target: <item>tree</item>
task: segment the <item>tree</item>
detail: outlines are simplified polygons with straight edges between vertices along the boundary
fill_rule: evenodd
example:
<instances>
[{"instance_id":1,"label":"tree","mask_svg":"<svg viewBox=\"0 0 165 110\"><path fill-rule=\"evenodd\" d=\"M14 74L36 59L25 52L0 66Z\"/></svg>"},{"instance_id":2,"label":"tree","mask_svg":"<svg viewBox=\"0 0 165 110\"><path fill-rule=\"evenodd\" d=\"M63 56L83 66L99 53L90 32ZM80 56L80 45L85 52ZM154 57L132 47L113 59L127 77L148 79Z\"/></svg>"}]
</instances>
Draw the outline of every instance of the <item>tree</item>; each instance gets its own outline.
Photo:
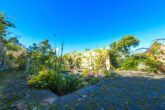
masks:
<instances>
[{"instance_id":1,"label":"tree","mask_svg":"<svg viewBox=\"0 0 165 110\"><path fill-rule=\"evenodd\" d=\"M123 55L129 55L131 51L132 46L134 48L138 46L139 44L139 40L134 37L135 36L129 35L128 36L124 36L122 39L117 42L117 48L121 53L122 51Z\"/></svg>"},{"instance_id":2,"label":"tree","mask_svg":"<svg viewBox=\"0 0 165 110\"><path fill-rule=\"evenodd\" d=\"M148 57L153 57L154 59L158 58L156 57L163 54L165 54L165 52L161 49L161 45L164 45L160 43L156 40L155 41L151 46L150 48L143 48L145 47L139 48L137 49L136 52L140 50L144 50L146 55L150 56Z\"/></svg>"},{"instance_id":3,"label":"tree","mask_svg":"<svg viewBox=\"0 0 165 110\"><path fill-rule=\"evenodd\" d=\"M28 53L28 57L30 60L29 69L28 69L30 73L31 73L35 74L34 73L38 74L39 70L41 70L44 65L44 68L50 69L53 66L55 62L52 61L54 61L55 53L54 51L51 47L48 40L44 40L42 41L38 44L36 44L34 43L31 47L30 45Z\"/></svg>"},{"instance_id":4,"label":"tree","mask_svg":"<svg viewBox=\"0 0 165 110\"><path fill-rule=\"evenodd\" d=\"M125 59L123 63L122 61L122 69L124 69L131 70L129 69L136 70L143 70L151 72L156 72L160 71L163 64L161 61L162 60L159 60L161 55L165 54L164 52L165 51L161 49L161 46L164 44L159 43L156 39L155 42L149 47L151 48L143 48L145 47L137 49L136 52L143 50L144 50L144 52L138 53L136 53Z\"/></svg>"},{"instance_id":5,"label":"tree","mask_svg":"<svg viewBox=\"0 0 165 110\"><path fill-rule=\"evenodd\" d=\"M22 50L23 52L23 49L17 38L17 36L11 37L11 31L10 33L9 28L13 28L15 27L14 24L9 21L8 20L4 14L2 13L0 13L0 69L2 70L6 68L6 63L8 59L9 61L8 55L7 57L7 52L12 51L14 54L14 51L18 51ZM13 54L10 54L10 59L12 55Z\"/></svg>"},{"instance_id":6,"label":"tree","mask_svg":"<svg viewBox=\"0 0 165 110\"><path fill-rule=\"evenodd\" d=\"M157 56L163 54L164 51L161 50L161 43L158 42L154 42L151 46L151 47L147 49L146 53L147 55L156 59Z\"/></svg>"},{"instance_id":7,"label":"tree","mask_svg":"<svg viewBox=\"0 0 165 110\"><path fill-rule=\"evenodd\" d=\"M120 62L124 61L123 60L123 58L125 58L129 56L131 52L131 48L133 47L137 47L139 44L139 40L134 37L135 36L130 35L122 37L122 39L117 42L112 42L114 43L110 44L110 48L108 54L109 52L109 56L110 68L112 67L116 68L120 67L119 61Z\"/></svg>"},{"instance_id":8,"label":"tree","mask_svg":"<svg viewBox=\"0 0 165 110\"><path fill-rule=\"evenodd\" d=\"M7 20L7 19L3 13L0 13L0 37L3 38L9 34L8 28L9 29L11 27L15 27L14 24Z\"/></svg>"},{"instance_id":9,"label":"tree","mask_svg":"<svg viewBox=\"0 0 165 110\"><path fill-rule=\"evenodd\" d=\"M92 49L86 48L85 51L90 51Z\"/></svg>"}]
</instances>

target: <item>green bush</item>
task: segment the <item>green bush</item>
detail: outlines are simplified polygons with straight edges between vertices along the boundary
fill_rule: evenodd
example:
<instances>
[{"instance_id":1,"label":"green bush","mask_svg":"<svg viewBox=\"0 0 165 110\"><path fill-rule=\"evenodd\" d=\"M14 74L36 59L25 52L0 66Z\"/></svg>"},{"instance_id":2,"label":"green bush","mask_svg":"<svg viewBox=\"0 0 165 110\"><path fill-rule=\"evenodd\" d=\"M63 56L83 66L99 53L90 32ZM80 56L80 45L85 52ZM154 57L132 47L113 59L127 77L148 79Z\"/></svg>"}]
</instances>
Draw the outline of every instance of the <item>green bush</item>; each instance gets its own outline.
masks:
<instances>
[{"instance_id":1,"label":"green bush","mask_svg":"<svg viewBox=\"0 0 165 110\"><path fill-rule=\"evenodd\" d=\"M151 57L149 57L144 61L147 66L149 66L148 70L146 71L157 73L159 71L160 71L162 64L161 62L156 60Z\"/></svg>"},{"instance_id":2,"label":"green bush","mask_svg":"<svg viewBox=\"0 0 165 110\"><path fill-rule=\"evenodd\" d=\"M132 56L130 57L129 57L126 59L124 61L121 65L121 69L128 70L137 70L137 68L138 64L144 60L145 59L141 56Z\"/></svg>"},{"instance_id":3,"label":"green bush","mask_svg":"<svg viewBox=\"0 0 165 110\"><path fill-rule=\"evenodd\" d=\"M60 96L74 91L82 87L83 86L82 79L77 76L73 75L67 75L54 73L53 71L41 70L43 71L40 71L38 75L35 75L31 77L28 81L28 84L34 87L39 88L46 89L50 89L58 95Z\"/></svg>"},{"instance_id":4,"label":"green bush","mask_svg":"<svg viewBox=\"0 0 165 110\"><path fill-rule=\"evenodd\" d=\"M41 70L43 71L40 71L38 75L32 75L30 79L28 80L28 84L37 88L39 88L44 89L49 87L49 81L53 75L53 73L49 71L45 70Z\"/></svg>"},{"instance_id":5,"label":"green bush","mask_svg":"<svg viewBox=\"0 0 165 110\"><path fill-rule=\"evenodd\" d=\"M135 55L134 55L124 60L120 69L127 70L141 70L150 72L154 72L155 73L159 71L162 64L160 61L154 59L154 58L144 54L137 54ZM142 64L143 65L142 67L144 68L142 68L138 66Z\"/></svg>"},{"instance_id":6,"label":"green bush","mask_svg":"<svg viewBox=\"0 0 165 110\"><path fill-rule=\"evenodd\" d=\"M88 82L88 84L93 85L99 82L101 79L100 77L94 77L90 78L90 80Z\"/></svg>"},{"instance_id":7,"label":"green bush","mask_svg":"<svg viewBox=\"0 0 165 110\"><path fill-rule=\"evenodd\" d=\"M81 73L82 77L87 77L91 71L92 70L87 69L84 69Z\"/></svg>"},{"instance_id":8,"label":"green bush","mask_svg":"<svg viewBox=\"0 0 165 110\"><path fill-rule=\"evenodd\" d=\"M50 78L52 79L48 82L51 84L51 87L50 87L52 91L54 91L56 94L61 96L62 95L70 93L76 90L77 90L83 86L81 78L78 77L74 75L68 75L64 76L63 74L55 74L53 78Z\"/></svg>"},{"instance_id":9,"label":"green bush","mask_svg":"<svg viewBox=\"0 0 165 110\"><path fill-rule=\"evenodd\" d=\"M105 77L110 79L115 77L120 75L119 74L119 73L112 71L107 73L106 72Z\"/></svg>"}]
</instances>

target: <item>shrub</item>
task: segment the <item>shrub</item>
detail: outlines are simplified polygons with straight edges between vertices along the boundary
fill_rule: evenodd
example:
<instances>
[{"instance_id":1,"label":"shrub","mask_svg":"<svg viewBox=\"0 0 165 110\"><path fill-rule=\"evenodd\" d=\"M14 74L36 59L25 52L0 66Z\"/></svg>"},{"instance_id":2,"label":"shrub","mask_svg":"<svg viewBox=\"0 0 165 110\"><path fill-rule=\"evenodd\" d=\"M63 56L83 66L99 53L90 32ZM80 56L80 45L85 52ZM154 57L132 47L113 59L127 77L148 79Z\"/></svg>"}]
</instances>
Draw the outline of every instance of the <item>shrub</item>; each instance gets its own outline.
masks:
<instances>
[{"instance_id":1,"label":"shrub","mask_svg":"<svg viewBox=\"0 0 165 110\"><path fill-rule=\"evenodd\" d=\"M49 84L50 83L48 83L52 76L53 76L52 72L51 72L47 70L43 70L41 71L40 71L38 75L32 75L30 79L28 80L28 84L31 86L33 86L37 88L42 88L43 89L48 88Z\"/></svg>"},{"instance_id":2,"label":"shrub","mask_svg":"<svg viewBox=\"0 0 165 110\"><path fill-rule=\"evenodd\" d=\"M84 69L81 73L82 77L87 77L91 71L88 69Z\"/></svg>"},{"instance_id":3,"label":"shrub","mask_svg":"<svg viewBox=\"0 0 165 110\"><path fill-rule=\"evenodd\" d=\"M161 62L156 60L151 57L146 57L148 58L144 61L147 66L149 66L148 70L147 71L156 73L161 70L162 63Z\"/></svg>"},{"instance_id":4,"label":"shrub","mask_svg":"<svg viewBox=\"0 0 165 110\"><path fill-rule=\"evenodd\" d=\"M128 58L124 60L124 61L121 65L121 69L130 70L137 70L138 63L139 64L142 60L143 59L139 57L141 56L132 56Z\"/></svg>"},{"instance_id":5,"label":"shrub","mask_svg":"<svg viewBox=\"0 0 165 110\"><path fill-rule=\"evenodd\" d=\"M54 73L53 71L43 70L41 71L40 71L38 75L34 75L28 80L28 84L34 87L38 88L45 89L49 88L50 89L58 95L60 96L74 91L82 87L83 86L82 79L74 75L67 75Z\"/></svg>"},{"instance_id":6,"label":"shrub","mask_svg":"<svg viewBox=\"0 0 165 110\"><path fill-rule=\"evenodd\" d=\"M162 64L160 61L154 59L154 58L144 54L136 54L138 55L134 55L124 60L124 63L123 61L121 69L128 70L142 70L150 72L157 72L159 71Z\"/></svg>"},{"instance_id":7,"label":"shrub","mask_svg":"<svg viewBox=\"0 0 165 110\"><path fill-rule=\"evenodd\" d=\"M51 84L51 87L50 87L52 91L54 91L56 94L61 96L62 95L67 94L76 90L77 90L83 86L81 78L76 77L78 76L72 75L68 75L64 76L63 74L55 74L53 78L52 77L49 83Z\"/></svg>"},{"instance_id":8,"label":"shrub","mask_svg":"<svg viewBox=\"0 0 165 110\"><path fill-rule=\"evenodd\" d=\"M99 73L101 73L102 76L106 76L106 74L109 74L109 71L104 69L105 70L100 70Z\"/></svg>"},{"instance_id":9,"label":"shrub","mask_svg":"<svg viewBox=\"0 0 165 110\"><path fill-rule=\"evenodd\" d=\"M110 79L115 77L120 75L119 74L119 73L112 71L107 73L106 72L105 77Z\"/></svg>"},{"instance_id":10,"label":"shrub","mask_svg":"<svg viewBox=\"0 0 165 110\"><path fill-rule=\"evenodd\" d=\"M94 77L90 78L90 80L88 82L88 84L93 85L99 82L101 79L100 77Z\"/></svg>"}]
</instances>

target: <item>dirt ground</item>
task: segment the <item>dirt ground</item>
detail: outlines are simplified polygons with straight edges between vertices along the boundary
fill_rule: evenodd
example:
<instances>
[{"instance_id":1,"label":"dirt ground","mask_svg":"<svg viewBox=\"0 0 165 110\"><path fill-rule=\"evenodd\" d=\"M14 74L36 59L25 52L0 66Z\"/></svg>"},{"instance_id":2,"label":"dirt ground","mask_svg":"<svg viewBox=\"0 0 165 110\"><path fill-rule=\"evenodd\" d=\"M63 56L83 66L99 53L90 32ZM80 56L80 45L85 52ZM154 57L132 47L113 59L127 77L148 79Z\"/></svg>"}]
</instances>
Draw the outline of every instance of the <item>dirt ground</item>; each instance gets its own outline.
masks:
<instances>
[{"instance_id":1,"label":"dirt ground","mask_svg":"<svg viewBox=\"0 0 165 110\"><path fill-rule=\"evenodd\" d=\"M7 72L0 72L0 110L17 110L18 108L21 110L28 110L30 109L37 110L38 104L42 110L50 109L55 110L165 110L165 75L150 74L137 72L121 72L119 76L115 78L111 79L104 79L97 84L92 86L86 87L79 90L70 94L60 97L57 96L48 90L37 90L29 87L26 82L26 74L22 71L11 71Z\"/></svg>"}]
</instances>

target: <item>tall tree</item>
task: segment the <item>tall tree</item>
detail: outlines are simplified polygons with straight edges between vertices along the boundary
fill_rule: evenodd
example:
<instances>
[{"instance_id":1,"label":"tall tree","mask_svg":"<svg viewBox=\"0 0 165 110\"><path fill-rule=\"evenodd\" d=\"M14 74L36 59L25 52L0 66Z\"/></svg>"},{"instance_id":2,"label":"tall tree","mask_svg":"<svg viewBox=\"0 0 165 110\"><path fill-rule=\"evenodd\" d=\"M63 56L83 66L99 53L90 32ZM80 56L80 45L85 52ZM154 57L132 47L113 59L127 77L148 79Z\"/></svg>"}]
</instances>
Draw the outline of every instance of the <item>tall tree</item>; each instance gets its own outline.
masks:
<instances>
[{"instance_id":1,"label":"tall tree","mask_svg":"<svg viewBox=\"0 0 165 110\"><path fill-rule=\"evenodd\" d=\"M122 39L117 42L117 48L121 53L122 51L123 55L129 55L131 51L132 46L133 48L138 46L140 41L133 36L131 35L127 35L129 36L124 36Z\"/></svg>"},{"instance_id":2,"label":"tall tree","mask_svg":"<svg viewBox=\"0 0 165 110\"><path fill-rule=\"evenodd\" d=\"M8 29L12 27L15 27L14 24L9 21L8 20L4 14L2 13L0 13L0 69L2 69L3 71L7 58L6 54L7 48L8 46L9 48L9 44L10 40L13 41L10 39L8 40L7 38L9 34L10 36L10 33Z\"/></svg>"},{"instance_id":3,"label":"tall tree","mask_svg":"<svg viewBox=\"0 0 165 110\"><path fill-rule=\"evenodd\" d=\"M110 44L109 56L110 68L112 67L117 68L119 67L119 63L117 62L121 62L123 58L125 58L129 56L131 52L131 48L133 47L137 47L139 44L139 40L134 37L135 36L130 35L122 37L122 39L117 42L112 42L114 43Z\"/></svg>"}]
</instances>

